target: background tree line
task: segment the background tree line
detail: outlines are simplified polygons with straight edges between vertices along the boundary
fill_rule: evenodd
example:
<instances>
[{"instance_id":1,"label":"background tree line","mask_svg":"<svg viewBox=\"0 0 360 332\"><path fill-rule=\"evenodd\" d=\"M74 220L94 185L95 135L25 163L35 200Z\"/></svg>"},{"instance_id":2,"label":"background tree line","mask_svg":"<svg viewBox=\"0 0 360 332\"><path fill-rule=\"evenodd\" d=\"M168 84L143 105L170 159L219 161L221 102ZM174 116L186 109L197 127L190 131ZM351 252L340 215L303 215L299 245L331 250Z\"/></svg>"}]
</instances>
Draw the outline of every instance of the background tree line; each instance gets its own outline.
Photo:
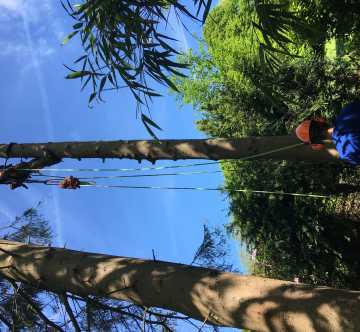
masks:
<instances>
[{"instance_id":1,"label":"background tree line","mask_svg":"<svg viewBox=\"0 0 360 332\"><path fill-rule=\"evenodd\" d=\"M320 116L333 120L344 105L360 96L359 56L360 34L358 3L343 1L268 1L224 0L211 11L203 29L204 39L199 41L199 51L191 50L179 60L190 64L188 78L173 78L180 91L178 97L180 104L191 104L203 115L197 124L199 129L212 137L237 137L291 134L298 123L309 117ZM309 193L324 193L332 196L326 199L314 199L307 197L266 196L229 192L230 208L229 231L239 237L246 244L250 253L256 251L256 258L250 267L254 274L290 280L297 276L302 282L354 288L358 288L359 259L356 254L359 246L359 210L353 203L357 198L357 194L350 193L346 184L357 184L357 169L344 164L313 164L298 162L247 161L231 162L223 161L222 165L227 189L242 188ZM339 209L346 204L348 209Z\"/></svg>"}]
</instances>

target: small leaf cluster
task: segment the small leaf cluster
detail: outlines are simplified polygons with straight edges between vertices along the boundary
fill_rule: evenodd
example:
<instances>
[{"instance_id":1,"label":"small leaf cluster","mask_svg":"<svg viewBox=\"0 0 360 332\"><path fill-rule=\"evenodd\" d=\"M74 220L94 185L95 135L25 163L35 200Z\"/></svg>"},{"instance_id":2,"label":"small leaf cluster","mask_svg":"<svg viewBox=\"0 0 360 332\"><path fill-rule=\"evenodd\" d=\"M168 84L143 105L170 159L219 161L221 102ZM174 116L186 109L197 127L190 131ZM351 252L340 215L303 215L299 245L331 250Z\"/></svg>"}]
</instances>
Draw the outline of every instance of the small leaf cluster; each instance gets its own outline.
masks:
<instances>
[{"instance_id":1,"label":"small leaf cluster","mask_svg":"<svg viewBox=\"0 0 360 332\"><path fill-rule=\"evenodd\" d=\"M219 227L215 227L212 229L208 226L204 224L203 227L203 240L201 244L198 248L195 254L191 265L195 265L207 268L210 268L223 271L233 271L232 265L227 262L229 257L229 250L228 243L224 229Z\"/></svg>"}]
</instances>

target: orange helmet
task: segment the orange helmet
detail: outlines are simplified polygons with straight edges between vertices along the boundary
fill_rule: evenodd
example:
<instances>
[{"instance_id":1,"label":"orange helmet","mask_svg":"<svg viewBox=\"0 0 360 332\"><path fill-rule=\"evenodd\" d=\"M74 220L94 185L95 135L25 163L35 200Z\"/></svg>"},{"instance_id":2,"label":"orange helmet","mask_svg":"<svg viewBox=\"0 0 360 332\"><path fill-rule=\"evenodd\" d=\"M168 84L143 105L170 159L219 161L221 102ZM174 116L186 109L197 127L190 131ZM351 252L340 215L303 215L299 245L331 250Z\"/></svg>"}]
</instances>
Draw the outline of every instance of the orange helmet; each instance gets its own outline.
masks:
<instances>
[{"instance_id":1,"label":"orange helmet","mask_svg":"<svg viewBox=\"0 0 360 332\"><path fill-rule=\"evenodd\" d=\"M312 120L305 120L297 127L295 131L296 135L299 139L305 143L311 143L310 138L310 127Z\"/></svg>"},{"instance_id":2,"label":"orange helmet","mask_svg":"<svg viewBox=\"0 0 360 332\"><path fill-rule=\"evenodd\" d=\"M295 131L296 135L302 142L310 144L313 150L320 150L324 148L324 144L311 144L310 129L312 121L323 122L321 123L326 123L326 119L319 117L319 118L315 118L312 120L306 120L301 123L296 129Z\"/></svg>"}]
</instances>

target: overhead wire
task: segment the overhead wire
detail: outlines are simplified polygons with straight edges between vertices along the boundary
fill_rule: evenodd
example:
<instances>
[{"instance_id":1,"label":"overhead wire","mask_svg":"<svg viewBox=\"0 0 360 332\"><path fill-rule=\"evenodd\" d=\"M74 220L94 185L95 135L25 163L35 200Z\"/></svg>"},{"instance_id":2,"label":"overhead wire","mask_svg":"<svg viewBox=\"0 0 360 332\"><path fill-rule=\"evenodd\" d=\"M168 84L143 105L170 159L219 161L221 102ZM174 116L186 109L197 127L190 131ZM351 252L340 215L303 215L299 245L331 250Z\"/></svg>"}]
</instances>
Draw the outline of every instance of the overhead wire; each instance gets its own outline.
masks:
<instances>
[{"instance_id":1,"label":"overhead wire","mask_svg":"<svg viewBox=\"0 0 360 332\"><path fill-rule=\"evenodd\" d=\"M81 177L78 178L81 180L87 180L106 179L129 178L131 178L153 177L168 176L187 175L210 174L221 173L221 171L219 170L210 171L208 170L203 170L201 171L177 172L175 173L168 173L146 174L141 174L121 175L103 176ZM45 174L38 174L37 176L49 177L57 179L64 179L64 177L62 176L53 176Z\"/></svg>"},{"instance_id":2,"label":"overhead wire","mask_svg":"<svg viewBox=\"0 0 360 332\"><path fill-rule=\"evenodd\" d=\"M195 163L179 165L172 165L148 167L136 168L55 168L29 169L32 171L37 172L33 174L40 177L48 177L44 180L31 180L32 183L42 183L50 185L55 185L60 183L60 180L63 180L67 177L43 174L42 172L51 172L55 171L62 172L101 172L146 171L170 169L182 168L220 164L220 161L213 161L209 162ZM144 189L167 190L187 190L210 191L236 192L264 194L285 195L305 197L323 198L327 198L330 196L314 194L296 193L291 193L279 191L256 190L248 189L235 189L217 188L195 187L171 187L149 186L110 185L96 184L96 182L84 182L79 186L84 187L111 188L128 189ZM209 171L211 170L203 170L201 171L195 171L168 173L125 175L104 176L80 177L79 180L111 179L120 178L130 178L149 177L168 176L206 174L222 173L222 170ZM252 160L252 159L303 145L302 143L295 144L265 152L255 154L232 160L220 160L227 162ZM239 171L235 169L231 169L227 171Z\"/></svg>"},{"instance_id":3,"label":"overhead wire","mask_svg":"<svg viewBox=\"0 0 360 332\"><path fill-rule=\"evenodd\" d=\"M53 168L31 169L24 169L24 171L46 171L67 172L119 172L140 171L161 170L166 169L170 169L181 168L201 166L219 164L219 161L211 161L213 162L198 163L179 165L156 166L152 167L132 168Z\"/></svg>"},{"instance_id":4,"label":"overhead wire","mask_svg":"<svg viewBox=\"0 0 360 332\"><path fill-rule=\"evenodd\" d=\"M217 188L195 187L177 187L145 186L140 186L118 185L107 185L89 184L85 184L80 187L87 187L108 188L131 189L142 189L165 190L187 190L210 191L234 192L236 192L266 194L282 195L293 196L307 197L322 198L327 198L330 196L314 194L294 193L275 191L256 190L248 189L237 189Z\"/></svg>"},{"instance_id":5,"label":"overhead wire","mask_svg":"<svg viewBox=\"0 0 360 332\"><path fill-rule=\"evenodd\" d=\"M130 189L144 189L167 190L188 190L205 191L209 191L234 192L239 192L257 194L270 194L279 195L294 196L303 197L324 198L328 198L331 196L315 194L295 193L286 192L278 191L258 190L248 189L235 189L216 187L218 188L200 187L171 187L163 186L165 187L157 186L151 186L117 185L108 185L98 184L95 182L84 182L80 181L79 187L86 187L107 188ZM48 185L59 185L61 182L57 179L34 180L30 179L27 183L40 183Z\"/></svg>"}]
</instances>

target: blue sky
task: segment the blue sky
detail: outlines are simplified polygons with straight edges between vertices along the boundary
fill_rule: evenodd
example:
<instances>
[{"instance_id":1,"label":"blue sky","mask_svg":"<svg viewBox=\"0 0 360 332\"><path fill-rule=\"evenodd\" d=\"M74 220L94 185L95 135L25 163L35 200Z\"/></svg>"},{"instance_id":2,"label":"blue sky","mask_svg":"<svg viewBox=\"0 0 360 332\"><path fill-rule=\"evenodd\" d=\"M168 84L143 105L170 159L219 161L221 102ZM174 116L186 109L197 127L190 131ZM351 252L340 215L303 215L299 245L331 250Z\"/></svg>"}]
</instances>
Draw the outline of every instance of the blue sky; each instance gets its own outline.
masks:
<instances>
[{"instance_id":1,"label":"blue sky","mask_svg":"<svg viewBox=\"0 0 360 332\"><path fill-rule=\"evenodd\" d=\"M2 114L0 135L2 143L15 142L32 142L82 140L151 139L135 114L135 104L129 92L124 90L119 94L107 93L106 103L98 104L92 109L87 108L88 93L81 93L78 80L64 80L67 71L62 64L69 64L82 53L76 38L64 47L60 45L62 40L71 30L72 22L63 11L59 1L49 0L0 0L0 23L2 28L0 32L0 95ZM189 263L202 239L202 225L206 223L211 226L225 224L228 220L227 211L228 203L223 195L217 192L163 191L84 188L74 191L62 190L52 186L32 185L29 190L18 189L12 192L8 187L0 186L0 222L5 222L20 214L24 209L34 206L40 200L44 201L43 214L51 221L57 236L57 245L75 249L133 257L152 258L152 248L158 259L176 262ZM196 115L190 107L179 109L172 95L154 100L150 108L152 117L164 130L159 133L159 138L200 138L205 136L196 130L194 123ZM168 177L156 179L115 180L117 184L171 186L218 187L224 181L220 174ZM139 167L138 162L127 160L108 160L103 164L101 160L90 160L75 161L67 160L57 166L58 168L79 167L124 168ZM175 17L170 17L168 33L179 40L179 48L196 47L195 42L176 22ZM241 269L238 245L236 241L230 240L231 262ZM200 33L200 27L192 24L189 31ZM162 161L156 165L174 165L172 161ZM206 169L216 170L217 165ZM141 166L150 166L146 161ZM187 164L184 160L176 164Z\"/></svg>"}]
</instances>

